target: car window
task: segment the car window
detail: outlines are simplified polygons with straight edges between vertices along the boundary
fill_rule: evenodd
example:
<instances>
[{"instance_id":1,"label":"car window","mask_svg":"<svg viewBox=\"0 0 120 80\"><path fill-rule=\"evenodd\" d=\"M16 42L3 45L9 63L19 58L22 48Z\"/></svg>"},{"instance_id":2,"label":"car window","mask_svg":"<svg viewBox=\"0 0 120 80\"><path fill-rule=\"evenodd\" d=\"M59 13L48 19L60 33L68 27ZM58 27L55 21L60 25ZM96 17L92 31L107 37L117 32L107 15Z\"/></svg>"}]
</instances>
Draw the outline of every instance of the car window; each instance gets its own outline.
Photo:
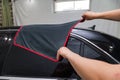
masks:
<instances>
[{"instance_id":1,"label":"car window","mask_svg":"<svg viewBox=\"0 0 120 80\"><path fill-rule=\"evenodd\" d=\"M81 50L81 41L78 40L74 38L70 37L68 42L67 47L74 52L79 54Z\"/></svg>"},{"instance_id":2,"label":"car window","mask_svg":"<svg viewBox=\"0 0 120 80\"><path fill-rule=\"evenodd\" d=\"M97 58L101 56L97 53L99 52L97 52L93 49L88 46L89 45L84 45L84 55L82 56L89 58Z\"/></svg>"}]
</instances>

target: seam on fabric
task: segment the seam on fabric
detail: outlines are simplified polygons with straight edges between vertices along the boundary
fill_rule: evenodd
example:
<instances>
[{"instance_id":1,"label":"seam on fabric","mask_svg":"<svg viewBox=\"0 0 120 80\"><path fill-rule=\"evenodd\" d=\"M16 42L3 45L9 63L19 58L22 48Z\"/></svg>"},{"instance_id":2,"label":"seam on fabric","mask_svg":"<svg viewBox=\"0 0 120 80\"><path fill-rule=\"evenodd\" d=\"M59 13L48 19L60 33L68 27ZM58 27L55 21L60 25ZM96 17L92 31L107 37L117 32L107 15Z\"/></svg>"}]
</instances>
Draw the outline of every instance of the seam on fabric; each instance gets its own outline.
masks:
<instances>
[{"instance_id":1,"label":"seam on fabric","mask_svg":"<svg viewBox=\"0 0 120 80\"><path fill-rule=\"evenodd\" d=\"M39 56L41 56L50 60L54 62L58 62L59 60L52 58L41 53L33 50L31 49L16 43L16 39L19 34L19 33L23 27L24 26L21 26L16 33L14 39L13 44L16 46L31 52L38 55ZM79 23L81 22L79 20L77 23L72 26L68 32L68 34L65 41L63 46L66 46L67 43L71 32L74 27Z\"/></svg>"}]
</instances>

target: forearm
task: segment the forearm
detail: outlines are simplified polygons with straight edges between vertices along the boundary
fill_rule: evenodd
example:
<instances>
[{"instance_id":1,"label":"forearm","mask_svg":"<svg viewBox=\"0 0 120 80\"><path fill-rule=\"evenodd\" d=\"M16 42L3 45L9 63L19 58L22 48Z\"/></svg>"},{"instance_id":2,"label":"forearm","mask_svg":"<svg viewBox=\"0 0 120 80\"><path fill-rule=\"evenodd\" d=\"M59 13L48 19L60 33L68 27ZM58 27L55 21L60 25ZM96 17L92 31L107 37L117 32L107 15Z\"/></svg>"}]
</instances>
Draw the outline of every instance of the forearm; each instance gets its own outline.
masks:
<instances>
[{"instance_id":1,"label":"forearm","mask_svg":"<svg viewBox=\"0 0 120 80\"><path fill-rule=\"evenodd\" d=\"M106 63L106 62L95 60L82 57L79 55L73 52L67 48L66 47L62 47L58 50L57 55L57 57L58 61L60 56L61 56L68 59L68 60L71 64L79 76L80 76L85 80L120 80L120 65L114 65Z\"/></svg>"},{"instance_id":2,"label":"forearm","mask_svg":"<svg viewBox=\"0 0 120 80\"><path fill-rule=\"evenodd\" d=\"M88 80L111 80L109 79L113 76L114 70L112 70L113 66L110 66L112 65L101 61L99 61L90 59L84 58L74 53L69 53L71 54L67 56L67 58L77 73L77 74L83 78L83 79ZM108 77L109 76L111 77Z\"/></svg>"},{"instance_id":3,"label":"forearm","mask_svg":"<svg viewBox=\"0 0 120 80\"><path fill-rule=\"evenodd\" d=\"M106 19L111 20L120 21L120 9L118 9L116 10L109 11L98 13L97 14L96 19Z\"/></svg>"}]
</instances>

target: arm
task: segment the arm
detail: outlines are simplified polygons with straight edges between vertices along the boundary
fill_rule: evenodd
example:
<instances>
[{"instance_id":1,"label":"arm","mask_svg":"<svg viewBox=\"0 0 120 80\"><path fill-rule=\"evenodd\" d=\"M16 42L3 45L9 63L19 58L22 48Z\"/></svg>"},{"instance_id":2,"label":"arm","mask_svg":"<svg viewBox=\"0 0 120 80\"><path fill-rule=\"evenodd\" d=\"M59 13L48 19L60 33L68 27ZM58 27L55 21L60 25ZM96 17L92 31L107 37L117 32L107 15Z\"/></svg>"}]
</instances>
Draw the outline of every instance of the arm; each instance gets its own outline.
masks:
<instances>
[{"instance_id":1,"label":"arm","mask_svg":"<svg viewBox=\"0 0 120 80\"><path fill-rule=\"evenodd\" d=\"M83 18L84 16L86 20L99 19L105 19L117 21L120 21L120 9L117 9L115 10L103 12L100 12L96 13L98 12L93 12L89 11L84 13L83 16Z\"/></svg>"},{"instance_id":2,"label":"arm","mask_svg":"<svg viewBox=\"0 0 120 80\"><path fill-rule=\"evenodd\" d=\"M79 76L80 76L85 80L120 80L120 65L112 65L101 61L95 60L84 58L75 53L71 51L67 48L65 47L63 47L58 50L57 59L59 59L59 56L63 56L63 57L68 59L68 60L71 64Z\"/></svg>"}]
</instances>

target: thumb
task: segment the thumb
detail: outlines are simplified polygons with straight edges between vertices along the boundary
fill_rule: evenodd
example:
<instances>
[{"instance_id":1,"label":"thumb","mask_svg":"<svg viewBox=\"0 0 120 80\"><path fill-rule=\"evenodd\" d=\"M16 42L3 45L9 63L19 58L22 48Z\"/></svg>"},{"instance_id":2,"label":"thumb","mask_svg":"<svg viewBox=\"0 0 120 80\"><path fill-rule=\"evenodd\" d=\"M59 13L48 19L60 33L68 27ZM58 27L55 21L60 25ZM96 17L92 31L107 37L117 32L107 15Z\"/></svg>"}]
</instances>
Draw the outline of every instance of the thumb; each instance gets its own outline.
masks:
<instances>
[{"instance_id":1,"label":"thumb","mask_svg":"<svg viewBox=\"0 0 120 80\"><path fill-rule=\"evenodd\" d=\"M58 61L60 61L64 58L58 53L57 52L57 57L56 57Z\"/></svg>"}]
</instances>

